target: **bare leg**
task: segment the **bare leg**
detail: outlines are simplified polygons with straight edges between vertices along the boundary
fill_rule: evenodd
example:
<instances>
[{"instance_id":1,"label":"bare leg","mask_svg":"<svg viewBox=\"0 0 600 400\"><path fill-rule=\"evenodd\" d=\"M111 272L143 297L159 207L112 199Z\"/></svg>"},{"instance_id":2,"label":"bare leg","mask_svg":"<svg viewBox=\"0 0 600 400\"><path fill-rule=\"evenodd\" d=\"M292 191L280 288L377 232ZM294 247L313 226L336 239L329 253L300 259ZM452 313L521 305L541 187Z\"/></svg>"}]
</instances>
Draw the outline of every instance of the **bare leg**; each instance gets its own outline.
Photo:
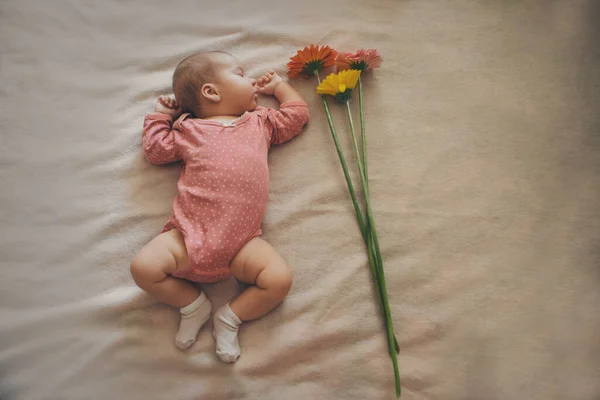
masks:
<instances>
[{"instance_id":1,"label":"bare leg","mask_svg":"<svg viewBox=\"0 0 600 400\"><path fill-rule=\"evenodd\" d=\"M254 285L246 289L240 296L230 303L231 310L243 321L247 321L259 318L267 313L280 303L288 293L292 284L292 272L284 260L271 245L259 238L254 238L236 255L230 266L231 274L240 281Z\"/></svg>"},{"instance_id":2,"label":"bare leg","mask_svg":"<svg viewBox=\"0 0 600 400\"><path fill-rule=\"evenodd\" d=\"M169 276L178 269L187 268L189 262L182 234L175 229L158 235L138 252L132 261L130 270L134 280L138 286L157 300L175 307L182 308L192 303L201 293L193 283Z\"/></svg>"},{"instance_id":3,"label":"bare leg","mask_svg":"<svg viewBox=\"0 0 600 400\"><path fill-rule=\"evenodd\" d=\"M131 273L137 285L157 300L175 307L180 308L181 317L180 326L175 338L175 345L182 350L188 348L195 342L198 332L210 317L212 305L209 299L203 294L190 282L170 276L175 270L189 267L189 261L182 234L176 230L171 230L158 236L140 250L131 263Z\"/></svg>"},{"instance_id":4,"label":"bare leg","mask_svg":"<svg viewBox=\"0 0 600 400\"><path fill-rule=\"evenodd\" d=\"M237 336L240 324L244 321L256 319L266 314L282 301L289 291L292 283L292 275L290 269L285 262L270 245L261 239L255 238L245 245L232 261L230 268L232 275L242 282L249 283L253 285L245 290L241 295L232 302L222 307L215 313L213 334L216 340L216 352L220 359L226 362L236 362L241 353Z\"/></svg>"}]
</instances>

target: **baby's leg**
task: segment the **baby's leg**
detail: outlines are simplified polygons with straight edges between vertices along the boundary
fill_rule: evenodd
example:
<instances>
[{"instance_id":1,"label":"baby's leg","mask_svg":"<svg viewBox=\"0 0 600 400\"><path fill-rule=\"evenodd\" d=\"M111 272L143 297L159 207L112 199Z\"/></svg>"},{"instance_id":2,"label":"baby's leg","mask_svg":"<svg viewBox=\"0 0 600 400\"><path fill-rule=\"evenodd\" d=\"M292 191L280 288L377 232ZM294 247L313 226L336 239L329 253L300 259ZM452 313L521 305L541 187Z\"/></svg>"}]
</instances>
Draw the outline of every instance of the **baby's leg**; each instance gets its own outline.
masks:
<instances>
[{"instance_id":1,"label":"baby's leg","mask_svg":"<svg viewBox=\"0 0 600 400\"><path fill-rule=\"evenodd\" d=\"M180 328L176 336L176 345L181 349L186 349L194 343L198 332L210 316L212 307L211 303L204 294L200 292L196 286L190 282L170 276L178 269L189 267L189 262L182 234L177 229L160 234L140 250L131 262L131 273L136 284L158 301L180 308L181 314Z\"/></svg>"},{"instance_id":2,"label":"baby's leg","mask_svg":"<svg viewBox=\"0 0 600 400\"><path fill-rule=\"evenodd\" d=\"M157 300L175 307L181 308L190 304L200 295L200 291L192 283L169 276L178 269L187 268L189 264L187 253L182 235L178 230L172 230L158 235L138 252L131 263L131 273L137 285Z\"/></svg>"},{"instance_id":3,"label":"baby's leg","mask_svg":"<svg viewBox=\"0 0 600 400\"><path fill-rule=\"evenodd\" d=\"M241 321L247 321L259 318L267 313L280 303L288 293L292 284L292 276L291 269L271 245L259 238L254 238L238 253L232 262L230 268L231 274L240 281L254 285L248 288L230 304L232 311L238 316Z\"/></svg>"},{"instance_id":4,"label":"baby's leg","mask_svg":"<svg viewBox=\"0 0 600 400\"><path fill-rule=\"evenodd\" d=\"M291 271L281 256L266 242L259 238L254 238L237 254L230 266L231 274L240 281L254 285L245 290L241 295L232 302L222 307L215 313L214 326L214 334L217 341L217 353L224 362L235 362L241 353L237 337L238 328L241 322L256 319L266 314L281 302L290 290L292 282L292 276Z\"/></svg>"}]
</instances>

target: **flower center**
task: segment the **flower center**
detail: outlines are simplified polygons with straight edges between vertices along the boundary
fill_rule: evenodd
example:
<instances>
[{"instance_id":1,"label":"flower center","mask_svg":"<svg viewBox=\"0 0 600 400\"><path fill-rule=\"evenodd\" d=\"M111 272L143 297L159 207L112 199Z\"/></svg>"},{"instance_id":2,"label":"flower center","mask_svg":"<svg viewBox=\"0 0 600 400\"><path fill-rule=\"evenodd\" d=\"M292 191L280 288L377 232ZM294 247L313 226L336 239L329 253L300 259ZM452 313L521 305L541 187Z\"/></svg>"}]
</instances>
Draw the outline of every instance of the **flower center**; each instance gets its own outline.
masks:
<instances>
[{"instance_id":1,"label":"flower center","mask_svg":"<svg viewBox=\"0 0 600 400\"><path fill-rule=\"evenodd\" d=\"M346 89L346 85L344 83L340 83L339 86L339 91L340 93L344 93Z\"/></svg>"},{"instance_id":2,"label":"flower center","mask_svg":"<svg viewBox=\"0 0 600 400\"><path fill-rule=\"evenodd\" d=\"M368 65L366 61L362 60L360 61L355 61L350 63L350 68L353 69L364 71L367 69Z\"/></svg>"},{"instance_id":3,"label":"flower center","mask_svg":"<svg viewBox=\"0 0 600 400\"><path fill-rule=\"evenodd\" d=\"M335 98L338 102L342 103L346 103L351 97L352 93L352 90L347 90L343 92L340 92L336 93Z\"/></svg>"},{"instance_id":4,"label":"flower center","mask_svg":"<svg viewBox=\"0 0 600 400\"><path fill-rule=\"evenodd\" d=\"M311 61L306 63L304 67L303 72L307 74L311 74L315 71L318 71L322 69L323 65L322 60L313 60Z\"/></svg>"}]
</instances>

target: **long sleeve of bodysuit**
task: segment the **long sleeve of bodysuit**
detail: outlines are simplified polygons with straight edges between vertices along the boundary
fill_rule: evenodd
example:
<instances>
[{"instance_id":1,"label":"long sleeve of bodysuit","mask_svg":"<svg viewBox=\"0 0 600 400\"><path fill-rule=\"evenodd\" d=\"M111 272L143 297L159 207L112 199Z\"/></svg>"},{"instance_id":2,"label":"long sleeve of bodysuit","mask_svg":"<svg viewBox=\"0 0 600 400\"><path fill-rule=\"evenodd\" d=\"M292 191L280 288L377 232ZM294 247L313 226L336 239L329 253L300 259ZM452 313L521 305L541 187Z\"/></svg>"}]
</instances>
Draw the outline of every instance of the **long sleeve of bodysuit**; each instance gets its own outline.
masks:
<instances>
[{"instance_id":1,"label":"long sleeve of bodysuit","mask_svg":"<svg viewBox=\"0 0 600 400\"><path fill-rule=\"evenodd\" d=\"M172 119L169 115L156 113L146 115L144 123L142 138L142 142L145 158L150 162L157 165L170 163L180 160L181 156L177 144L176 135L182 133L172 128Z\"/></svg>"},{"instance_id":2,"label":"long sleeve of bodysuit","mask_svg":"<svg viewBox=\"0 0 600 400\"><path fill-rule=\"evenodd\" d=\"M270 143L275 145L283 143L293 138L301 133L304 125L308 122L310 117L307 103L302 101L294 101L281 104L279 110L268 108L260 110L266 124L270 131Z\"/></svg>"}]
</instances>

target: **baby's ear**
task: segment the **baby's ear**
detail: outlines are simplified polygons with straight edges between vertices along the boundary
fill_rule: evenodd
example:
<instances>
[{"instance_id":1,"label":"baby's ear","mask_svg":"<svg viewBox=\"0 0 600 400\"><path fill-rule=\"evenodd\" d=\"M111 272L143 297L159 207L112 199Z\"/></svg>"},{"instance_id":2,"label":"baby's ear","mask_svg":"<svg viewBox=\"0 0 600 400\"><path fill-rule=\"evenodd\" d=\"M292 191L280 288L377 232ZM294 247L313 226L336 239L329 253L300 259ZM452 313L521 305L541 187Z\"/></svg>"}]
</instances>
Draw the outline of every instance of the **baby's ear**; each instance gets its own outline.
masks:
<instances>
[{"instance_id":1,"label":"baby's ear","mask_svg":"<svg viewBox=\"0 0 600 400\"><path fill-rule=\"evenodd\" d=\"M202 97L212 102L216 103L220 101L220 94L217 87L213 84L211 83L205 83L201 88L201 93Z\"/></svg>"}]
</instances>

